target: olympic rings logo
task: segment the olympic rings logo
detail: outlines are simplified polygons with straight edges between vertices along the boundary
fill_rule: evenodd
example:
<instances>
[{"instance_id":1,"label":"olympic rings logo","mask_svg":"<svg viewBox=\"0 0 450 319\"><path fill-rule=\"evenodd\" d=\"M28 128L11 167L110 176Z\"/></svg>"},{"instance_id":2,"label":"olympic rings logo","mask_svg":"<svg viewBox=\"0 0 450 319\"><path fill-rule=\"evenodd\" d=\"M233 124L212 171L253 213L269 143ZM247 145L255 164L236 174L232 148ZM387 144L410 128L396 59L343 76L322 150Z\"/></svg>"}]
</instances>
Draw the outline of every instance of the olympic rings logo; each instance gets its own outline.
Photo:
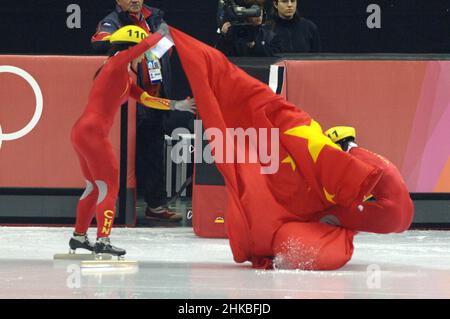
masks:
<instances>
[{"instance_id":1,"label":"olympic rings logo","mask_svg":"<svg viewBox=\"0 0 450 319\"><path fill-rule=\"evenodd\" d=\"M0 125L0 149L3 141L9 141L18 139L26 135L32 131L39 121L42 114L43 108L43 98L41 90L38 84L34 78L28 73L22 69L12 66L3 65L5 66L0 66L0 73L11 73L17 75L26 80L33 90L36 98L36 102L35 111L33 116L29 123L24 127L16 132L8 133L2 133L1 122Z\"/></svg>"}]
</instances>

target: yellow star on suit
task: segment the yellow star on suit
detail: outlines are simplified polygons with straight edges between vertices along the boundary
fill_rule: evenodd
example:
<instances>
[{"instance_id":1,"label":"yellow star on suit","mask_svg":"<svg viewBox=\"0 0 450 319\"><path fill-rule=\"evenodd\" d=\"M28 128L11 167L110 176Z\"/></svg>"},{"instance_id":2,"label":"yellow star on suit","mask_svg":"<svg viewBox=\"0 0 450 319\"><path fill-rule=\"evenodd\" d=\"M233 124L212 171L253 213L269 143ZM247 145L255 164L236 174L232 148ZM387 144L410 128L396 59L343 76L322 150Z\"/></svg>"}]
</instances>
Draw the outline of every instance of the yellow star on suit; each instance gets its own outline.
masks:
<instances>
[{"instance_id":1,"label":"yellow star on suit","mask_svg":"<svg viewBox=\"0 0 450 319\"><path fill-rule=\"evenodd\" d=\"M324 135L320 124L313 120L312 119L310 125L303 125L292 128L283 133L287 135L296 136L308 140L308 150L312 158L314 163L316 163L319 156L325 145L329 145L329 146L338 150L342 151L340 147L332 142L331 139ZM290 164L295 172L296 164L290 155L281 162L283 163ZM329 202L334 203L334 199L335 195L330 194L324 187L323 189L325 197Z\"/></svg>"},{"instance_id":2,"label":"yellow star on suit","mask_svg":"<svg viewBox=\"0 0 450 319\"><path fill-rule=\"evenodd\" d=\"M313 120L312 119L310 125L304 125L295 127L283 133L287 135L296 136L308 140L308 149L311 156L315 164L323 148L327 145L338 150L342 151L340 147L332 142L331 139L324 135L322 130L320 124Z\"/></svg>"}]
</instances>

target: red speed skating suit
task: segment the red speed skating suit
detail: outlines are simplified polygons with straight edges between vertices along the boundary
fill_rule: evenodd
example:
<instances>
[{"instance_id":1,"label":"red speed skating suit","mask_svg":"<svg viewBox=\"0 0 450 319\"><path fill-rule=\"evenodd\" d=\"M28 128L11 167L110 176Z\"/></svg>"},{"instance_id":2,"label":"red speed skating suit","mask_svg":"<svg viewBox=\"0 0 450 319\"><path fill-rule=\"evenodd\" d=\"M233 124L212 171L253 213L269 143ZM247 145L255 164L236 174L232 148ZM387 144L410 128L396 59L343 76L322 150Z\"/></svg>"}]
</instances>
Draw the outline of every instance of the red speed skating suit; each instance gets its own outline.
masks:
<instances>
[{"instance_id":1,"label":"red speed skating suit","mask_svg":"<svg viewBox=\"0 0 450 319\"><path fill-rule=\"evenodd\" d=\"M115 205L117 199L119 187L119 176L118 165L113 148L108 137L115 115L122 104L126 102L130 96L149 107L161 109L169 109L168 100L152 98L136 85L129 74L129 65L132 60L137 58L147 51L162 38L159 32L151 35L135 46L120 52L109 59L95 79L90 93L85 111L72 128L71 141L78 156L82 172L86 180L87 187L78 204L77 211L77 218L75 232L81 234L85 234L95 214L97 221L97 237L106 237L110 234L116 212Z\"/></svg>"},{"instance_id":2,"label":"red speed skating suit","mask_svg":"<svg viewBox=\"0 0 450 319\"><path fill-rule=\"evenodd\" d=\"M355 147L350 150L350 154L363 161L383 169L383 175L371 193L375 200L362 203L355 208L351 209L339 206L334 206L324 212L317 215L315 219L324 222L336 223L345 228L357 231L377 233L398 233L407 230L412 223L414 208L411 198L406 185L398 169L389 161L383 157L377 154L360 147Z\"/></svg>"},{"instance_id":3,"label":"red speed skating suit","mask_svg":"<svg viewBox=\"0 0 450 319\"><path fill-rule=\"evenodd\" d=\"M383 174L380 180L373 189L371 194L376 200L363 202L354 207L333 206L326 210L313 215L309 222L290 222L281 226L274 237L273 248L274 264L280 268L295 269L334 269L342 267L350 260L353 252L353 236L359 231L377 233L403 232L408 229L412 222L414 209L408 190L400 173L394 165L383 157L360 147L350 149L350 154L363 161L369 163L382 169ZM272 258L256 258L254 267L270 268L273 266Z\"/></svg>"},{"instance_id":4,"label":"red speed skating suit","mask_svg":"<svg viewBox=\"0 0 450 319\"><path fill-rule=\"evenodd\" d=\"M370 193L382 194L383 186L374 191L376 185L389 184L392 177L389 171L374 162L344 152L324 134L320 125L305 112L277 95L266 85L251 77L234 65L220 52L172 28L172 35L195 98L199 115L206 130L213 127L227 137L227 128L254 129L268 129L271 133L278 130L280 138L260 140L257 147L279 152L280 168L273 174L262 174L261 170L267 163L215 162L225 180L228 199L226 225L234 260L239 263L250 261L255 268L272 268L274 264L282 268L324 270L337 269L349 261L353 252L353 240L356 230L320 222L321 214L335 207L344 207L353 212L363 201L365 196ZM213 144L228 152L225 141L215 138ZM408 218L402 218L406 221L394 227L399 230L406 226ZM395 204L404 205L395 198L389 197ZM385 171L387 172L386 180L382 181ZM248 147L243 149L248 156Z\"/></svg>"}]
</instances>

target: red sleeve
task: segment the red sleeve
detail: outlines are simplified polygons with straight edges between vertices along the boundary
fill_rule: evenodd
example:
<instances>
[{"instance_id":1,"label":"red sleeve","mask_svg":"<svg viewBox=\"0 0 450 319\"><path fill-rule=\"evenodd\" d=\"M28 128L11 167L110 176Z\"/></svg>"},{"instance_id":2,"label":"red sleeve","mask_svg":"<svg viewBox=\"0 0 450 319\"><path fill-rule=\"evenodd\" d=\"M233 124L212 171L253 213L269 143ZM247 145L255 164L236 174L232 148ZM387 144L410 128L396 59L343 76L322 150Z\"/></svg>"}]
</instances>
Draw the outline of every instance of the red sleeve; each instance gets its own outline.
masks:
<instances>
[{"instance_id":1,"label":"red sleeve","mask_svg":"<svg viewBox=\"0 0 450 319\"><path fill-rule=\"evenodd\" d=\"M133 47L118 54L116 59L117 63L122 64L126 64L130 62L144 53L154 46L162 39L162 35L159 33L153 33L141 42Z\"/></svg>"}]
</instances>

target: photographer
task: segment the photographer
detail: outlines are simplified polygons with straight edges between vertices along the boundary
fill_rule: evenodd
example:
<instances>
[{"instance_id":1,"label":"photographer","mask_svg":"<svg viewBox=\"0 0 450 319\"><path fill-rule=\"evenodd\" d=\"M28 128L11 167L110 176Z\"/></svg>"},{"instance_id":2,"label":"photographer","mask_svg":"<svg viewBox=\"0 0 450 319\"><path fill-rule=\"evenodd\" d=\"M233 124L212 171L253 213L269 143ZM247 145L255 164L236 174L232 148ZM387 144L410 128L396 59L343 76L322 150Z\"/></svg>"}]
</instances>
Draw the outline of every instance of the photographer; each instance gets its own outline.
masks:
<instances>
[{"instance_id":1,"label":"photographer","mask_svg":"<svg viewBox=\"0 0 450 319\"><path fill-rule=\"evenodd\" d=\"M264 17L263 3L256 4L256 1L237 2L231 1L224 1L222 11L219 9L219 25L221 25L219 39L216 48L223 52L226 56L267 57L272 56L280 51L281 44L275 33L271 31L269 27L263 24L263 15ZM236 4L245 5L238 9L240 14L236 14Z\"/></svg>"}]
</instances>

